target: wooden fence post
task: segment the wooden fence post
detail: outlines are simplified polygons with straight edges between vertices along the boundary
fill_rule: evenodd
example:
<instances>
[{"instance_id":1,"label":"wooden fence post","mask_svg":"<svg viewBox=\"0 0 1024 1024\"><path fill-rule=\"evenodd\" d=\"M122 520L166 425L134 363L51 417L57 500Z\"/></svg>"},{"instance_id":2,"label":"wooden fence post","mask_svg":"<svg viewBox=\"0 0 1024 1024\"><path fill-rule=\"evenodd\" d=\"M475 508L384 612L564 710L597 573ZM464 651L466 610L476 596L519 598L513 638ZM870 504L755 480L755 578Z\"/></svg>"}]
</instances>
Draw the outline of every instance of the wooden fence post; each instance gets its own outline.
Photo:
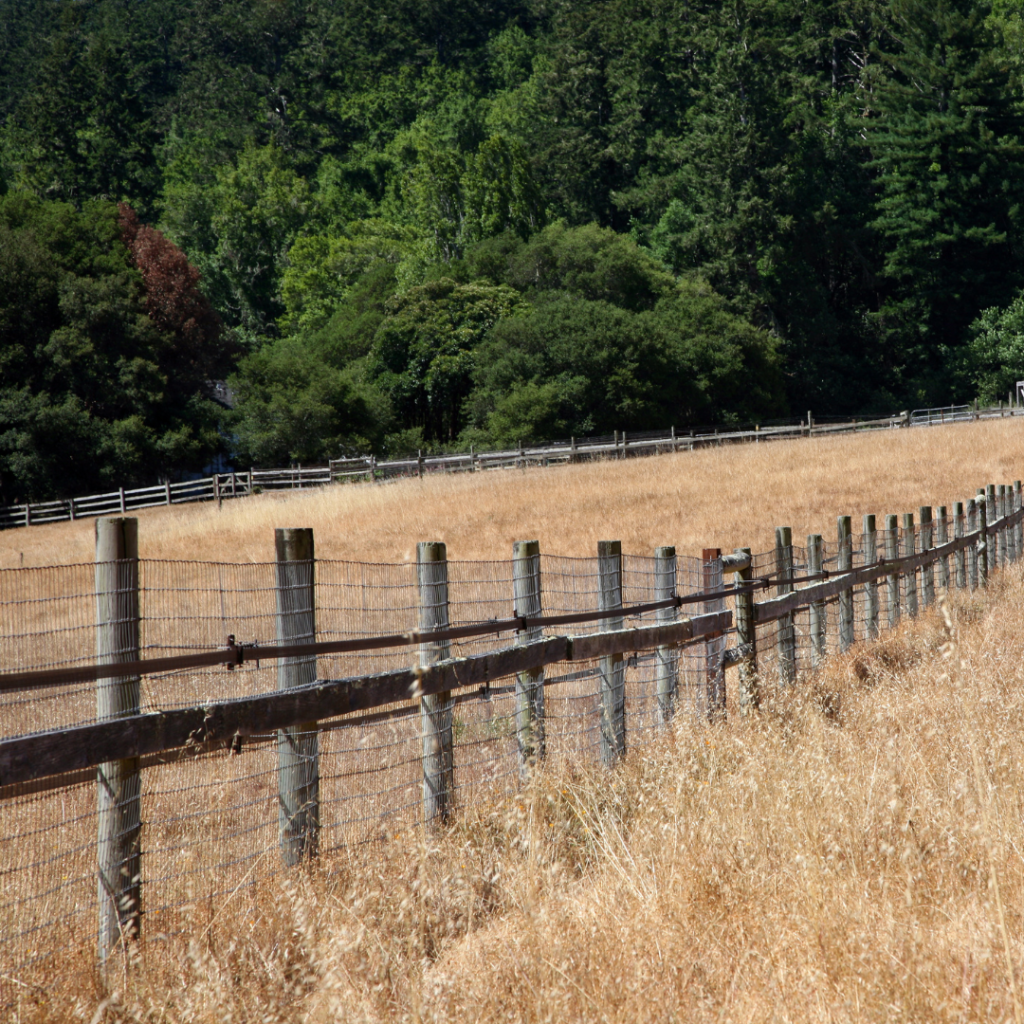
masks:
<instances>
[{"instance_id":1,"label":"wooden fence post","mask_svg":"<svg viewBox=\"0 0 1024 1024\"><path fill-rule=\"evenodd\" d=\"M103 963L112 949L138 935L141 909L141 782L138 757L102 763L97 769L98 954ZM138 530L136 518L98 518L95 527L96 653L99 664L137 661L140 657ZM137 676L96 680L97 719L102 721L140 714L141 679Z\"/></svg>"},{"instance_id":2,"label":"wooden fence post","mask_svg":"<svg viewBox=\"0 0 1024 1024\"><path fill-rule=\"evenodd\" d=\"M939 506L936 515L936 546L943 546L949 541L947 506ZM948 593L950 586L949 555L943 555L939 560L938 565L939 571L938 576L940 590Z\"/></svg>"},{"instance_id":3,"label":"wooden fence post","mask_svg":"<svg viewBox=\"0 0 1024 1024\"><path fill-rule=\"evenodd\" d=\"M845 652L854 642L854 594L851 587L841 591L838 596L839 614L839 652ZM837 520L837 532L838 548L837 569L840 573L852 571L853 566L852 539L852 520L850 516L839 516Z\"/></svg>"},{"instance_id":4,"label":"wooden fence post","mask_svg":"<svg viewBox=\"0 0 1024 1024\"><path fill-rule=\"evenodd\" d=\"M736 630L738 643L746 647L748 651L739 663L738 670L739 675L738 696L740 711L744 715L760 706L760 686L757 663L756 629L753 592L749 585L752 579L751 548L736 549L738 554L747 556L747 568L736 571L734 578L737 589L735 603Z\"/></svg>"},{"instance_id":5,"label":"wooden fence post","mask_svg":"<svg viewBox=\"0 0 1024 1024\"><path fill-rule=\"evenodd\" d=\"M919 510L920 532L920 548L922 552L929 551L934 547L933 541L932 506L920 506ZM922 579L921 589L922 597L922 605L925 609L934 605L934 563L930 563L922 567L921 573Z\"/></svg>"},{"instance_id":6,"label":"wooden fence post","mask_svg":"<svg viewBox=\"0 0 1024 1024\"><path fill-rule=\"evenodd\" d=\"M865 607L865 635L867 639L877 639L879 634L878 618L879 612L878 586L876 581L869 581L864 585ZM878 560L877 543L876 518L871 514L864 514L862 522L862 565L874 565Z\"/></svg>"},{"instance_id":7,"label":"wooden fence post","mask_svg":"<svg viewBox=\"0 0 1024 1024\"><path fill-rule=\"evenodd\" d=\"M908 616L912 618L916 617L918 612L917 571L912 569L904 573L905 587L904 605ZM916 538L914 518L913 513L904 513L903 518L903 556L916 554Z\"/></svg>"},{"instance_id":8,"label":"wooden fence post","mask_svg":"<svg viewBox=\"0 0 1024 1024\"><path fill-rule=\"evenodd\" d=\"M809 604L809 629L811 648L812 667L816 669L821 667L826 657L826 633L827 629L826 606L825 601L814 601ZM807 568L809 577L820 577L822 572L824 544L822 536L816 534L807 536Z\"/></svg>"},{"instance_id":9,"label":"wooden fence post","mask_svg":"<svg viewBox=\"0 0 1024 1024\"><path fill-rule=\"evenodd\" d=\"M612 766L626 751L625 692L625 666L623 655L619 653L602 657L600 663L601 705L601 759L606 766ZM608 611L622 608L622 566L620 541L598 541L598 563L600 610ZM613 617L603 621L600 626L603 631L623 629L622 617Z\"/></svg>"},{"instance_id":10,"label":"wooden fence post","mask_svg":"<svg viewBox=\"0 0 1024 1024\"><path fill-rule=\"evenodd\" d=\"M1007 565L1014 564L1017 560L1016 537L1015 526L1005 525L1003 531L1005 538L1006 559ZM1008 519L1015 510L1015 497L1013 492L1012 485L1006 485L1003 501L1003 516Z\"/></svg>"},{"instance_id":11,"label":"wooden fence post","mask_svg":"<svg viewBox=\"0 0 1024 1024\"><path fill-rule=\"evenodd\" d=\"M676 646L661 646L656 649L656 686L659 714L662 723L668 725L674 716L678 689L678 652ZM674 546L663 546L655 549L655 601L669 600L676 597L677 575L677 556ZM674 606L658 610L657 617L658 622L669 623L677 619L677 610Z\"/></svg>"},{"instance_id":12,"label":"wooden fence post","mask_svg":"<svg viewBox=\"0 0 1024 1024\"><path fill-rule=\"evenodd\" d=\"M544 669L540 668L518 673L516 679L516 725L520 772L522 778L526 779L535 764L545 757L544 684ZM542 612L541 574L539 541L515 541L513 551L514 615L519 618L540 616ZM518 642L524 644L540 639L543 634L543 627L535 626L518 631Z\"/></svg>"},{"instance_id":13,"label":"wooden fence post","mask_svg":"<svg viewBox=\"0 0 1024 1024\"><path fill-rule=\"evenodd\" d=\"M890 629L894 629L900 622L900 579L898 570L890 573L886 575L887 589L887 609L888 625ZM886 516L885 545L885 558L887 562L894 563L899 557L899 540L898 515L891 514Z\"/></svg>"},{"instance_id":14,"label":"wooden fence post","mask_svg":"<svg viewBox=\"0 0 1024 1024\"><path fill-rule=\"evenodd\" d=\"M999 508L996 484L988 484L985 489L986 505L986 520L989 526L994 527L991 540L986 543L987 563L989 572L997 570L1001 564L1001 558L1000 531L997 525L999 516Z\"/></svg>"},{"instance_id":15,"label":"wooden fence post","mask_svg":"<svg viewBox=\"0 0 1024 1024\"><path fill-rule=\"evenodd\" d=\"M454 812L453 701L450 690L432 695L423 695L420 699L422 739L423 811L425 824L432 826L447 823ZM420 542L417 547L417 576L419 603L419 630L424 631L441 631L449 628L449 608L446 545L442 542ZM450 657L450 641L421 642L419 650L421 668Z\"/></svg>"},{"instance_id":16,"label":"wooden fence post","mask_svg":"<svg viewBox=\"0 0 1024 1024\"><path fill-rule=\"evenodd\" d=\"M419 478L423 478L424 464L422 450L417 450L417 474Z\"/></svg>"},{"instance_id":17,"label":"wooden fence post","mask_svg":"<svg viewBox=\"0 0 1024 1024\"><path fill-rule=\"evenodd\" d=\"M778 619L777 634L777 651L779 684L786 687L795 681L795 630L793 613L789 613ZM793 592L793 565L792 532L790 527L776 527L775 557L777 585L776 592L780 596Z\"/></svg>"},{"instance_id":18,"label":"wooden fence post","mask_svg":"<svg viewBox=\"0 0 1024 1024\"><path fill-rule=\"evenodd\" d=\"M979 584L978 569L978 538L975 536L975 541L966 549L968 568L968 585L972 591L978 588ZM968 536L976 535L978 527L978 507L976 499L969 499L966 508L966 528Z\"/></svg>"},{"instance_id":19,"label":"wooden fence post","mask_svg":"<svg viewBox=\"0 0 1024 1024\"><path fill-rule=\"evenodd\" d=\"M1014 526L1015 544L1015 551L1017 560L1024 558L1024 521L1020 521ZM1020 480L1015 480L1013 486L1013 500L1012 507L1015 512L1019 510L1022 506L1022 485Z\"/></svg>"},{"instance_id":20,"label":"wooden fence post","mask_svg":"<svg viewBox=\"0 0 1024 1024\"><path fill-rule=\"evenodd\" d=\"M978 582L980 587L986 587L989 573L989 557L990 547L988 533L988 524L990 513L987 499L982 493L976 500L978 520L978 543L977 548Z\"/></svg>"},{"instance_id":21,"label":"wooden fence post","mask_svg":"<svg viewBox=\"0 0 1024 1024\"><path fill-rule=\"evenodd\" d=\"M965 589L967 585L966 562L965 550L961 548L954 553L954 582L957 589ZM964 535L964 502L955 502L953 508L953 539L961 539Z\"/></svg>"},{"instance_id":22,"label":"wooden fence post","mask_svg":"<svg viewBox=\"0 0 1024 1024\"><path fill-rule=\"evenodd\" d=\"M286 865L292 866L317 855L319 836L319 793L318 724L314 721L278 731L279 830L282 859ZM275 532L276 566L276 613L277 643L284 644L315 643L315 559L313 530L308 528L277 528ZM279 659L277 673L277 689L282 690L312 685L318 676L315 655Z\"/></svg>"},{"instance_id":23,"label":"wooden fence post","mask_svg":"<svg viewBox=\"0 0 1024 1024\"><path fill-rule=\"evenodd\" d=\"M726 696L724 667L722 655L722 633L716 632L705 637L705 673L706 681L705 698L708 718L710 722L724 721L726 716ZM724 577L721 549L703 549L702 555L703 571L703 588L706 593L714 593L722 589ZM725 606L724 597L713 597L703 602L704 613L711 613L723 610Z\"/></svg>"}]
</instances>

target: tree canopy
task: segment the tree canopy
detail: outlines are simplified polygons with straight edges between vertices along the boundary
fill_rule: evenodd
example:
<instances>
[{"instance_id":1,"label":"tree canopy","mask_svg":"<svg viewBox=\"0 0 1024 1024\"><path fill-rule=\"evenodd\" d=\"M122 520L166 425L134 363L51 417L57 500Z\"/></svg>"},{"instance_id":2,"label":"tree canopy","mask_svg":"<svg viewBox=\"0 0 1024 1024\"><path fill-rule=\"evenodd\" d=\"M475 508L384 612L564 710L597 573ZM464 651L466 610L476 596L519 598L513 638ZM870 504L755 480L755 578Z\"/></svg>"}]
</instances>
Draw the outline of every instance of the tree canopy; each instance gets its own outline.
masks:
<instances>
[{"instance_id":1,"label":"tree canopy","mask_svg":"<svg viewBox=\"0 0 1024 1024\"><path fill-rule=\"evenodd\" d=\"M0 0L0 457L4 500L201 469L216 451L241 463L324 459L342 451L495 444L574 433L760 419L811 408L820 414L879 411L972 399L1017 378L1024 197L1024 21L1019 0L617 0L532 0L330 0L156 0L52 5L39 0ZM234 410L210 403L207 382L230 377Z\"/></svg>"}]
</instances>

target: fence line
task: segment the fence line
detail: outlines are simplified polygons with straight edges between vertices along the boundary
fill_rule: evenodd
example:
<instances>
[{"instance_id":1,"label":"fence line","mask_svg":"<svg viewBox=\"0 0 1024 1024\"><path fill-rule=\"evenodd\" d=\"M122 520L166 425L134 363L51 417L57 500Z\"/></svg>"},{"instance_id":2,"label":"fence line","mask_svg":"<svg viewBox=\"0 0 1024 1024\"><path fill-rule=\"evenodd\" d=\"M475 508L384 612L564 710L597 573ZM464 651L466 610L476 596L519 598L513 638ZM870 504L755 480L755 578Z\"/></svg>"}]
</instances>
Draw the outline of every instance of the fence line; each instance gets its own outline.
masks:
<instances>
[{"instance_id":1,"label":"fence line","mask_svg":"<svg viewBox=\"0 0 1024 1024\"><path fill-rule=\"evenodd\" d=\"M713 726L727 717L726 669L738 669L732 700L742 714L755 714L766 678L790 687L831 653L876 636L936 601L943 588L984 586L991 573L1020 561L1024 550L1024 509L1019 483L984 488L968 503L924 509L879 531L872 515L855 534L851 517L839 516L835 543L812 534L803 547L782 527L772 552L705 550L699 559L660 546L651 557L623 554L617 542L601 542L596 558L543 557L536 541L517 543L510 561L450 562L443 545L421 544L416 564L380 565L314 559L311 531L278 531L276 563L241 565L138 560L134 519L105 520L95 565L0 570L0 737L0 796L6 820L0 839L0 1005L63 950L92 940L100 959L156 930L163 940L188 931L188 908L228 891L255 901L258 881L341 847L448 820L461 808L512 793L539 763L590 756L611 764L687 711Z\"/></svg>"},{"instance_id":2,"label":"fence line","mask_svg":"<svg viewBox=\"0 0 1024 1024\"><path fill-rule=\"evenodd\" d=\"M803 420L751 429L680 433L675 430L631 433L615 431L612 435L568 440L511 449L442 455L419 455L415 458L378 461L373 455L331 460L327 466L256 469L218 473L198 479L127 489L123 487L103 494L0 507L0 530L107 515L120 515L146 508L202 501L218 501L257 494L263 491L320 487L340 482L363 480L376 482L435 473L469 472L542 466L685 451L724 444L753 443L869 430L952 424L1023 414L1020 405L1000 405L984 409L963 405L900 412L887 417L852 419L828 423L817 422L809 412Z\"/></svg>"}]
</instances>

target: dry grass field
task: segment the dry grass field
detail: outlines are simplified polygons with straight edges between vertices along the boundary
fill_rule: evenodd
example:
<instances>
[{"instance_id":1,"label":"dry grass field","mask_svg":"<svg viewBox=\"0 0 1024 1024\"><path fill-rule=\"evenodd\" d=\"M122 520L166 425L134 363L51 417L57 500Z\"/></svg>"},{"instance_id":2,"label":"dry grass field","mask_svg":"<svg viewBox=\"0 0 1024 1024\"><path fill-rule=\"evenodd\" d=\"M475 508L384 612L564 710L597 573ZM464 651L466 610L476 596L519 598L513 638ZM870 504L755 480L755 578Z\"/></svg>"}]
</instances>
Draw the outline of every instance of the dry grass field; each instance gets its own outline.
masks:
<instances>
[{"instance_id":1,"label":"dry grass field","mask_svg":"<svg viewBox=\"0 0 1024 1024\"><path fill-rule=\"evenodd\" d=\"M89 965L89 950L69 959L38 988L26 983L11 1019L20 1022L132 1022L525 1021L1019 1022L1024 968L1024 670L1024 579L1011 569L981 595L961 595L876 644L835 659L813 684L772 696L759 716L710 729L685 720L659 744L630 756L616 773L583 766L544 778L491 813L466 814L450 831L427 842L414 837L324 860L315 870L268 882L253 896L196 905L188 935L148 943L134 964L119 963L103 984Z\"/></svg>"},{"instance_id":2,"label":"dry grass field","mask_svg":"<svg viewBox=\"0 0 1024 1024\"><path fill-rule=\"evenodd\" d=\"M143 946L99 975L90 943L9 982L18 995L9 1017L20 1024L143 1022L147 1024L324 1024L336 1021L601 1021L1022 1022L1024 989L1024 573L1019 562L977 594L961 593L874 643L832 659L817 677L768 696L760 714L709 727L684 714L659 741L631 752L613 773L591 764L558 767L492 807L469 807L444 833L403 832L183 908L186 927L166 932L150 917ZM982 484L1024 476L1022 424L1010 421L734 448L615 463L360 486L140 513L143 557L267 561L275 525L312 525L321 557L398 561L412 557L416 539L444 538L452 558L503 557L514 539L535 535L551 553L591 554L598 538L617 537L634 553L668 542L691 554L705 546L770 548L776 523L834 536L836 514L902 512L967 498ZM91 522L0 533L0 565L90 560Z\"/></svg>"},{"instance_id":3,"label":"dry grass field","mask_svg":"<svg viewBox=\"0 0 1024 1024\"><path fill-rule=\"evenodd\" d=\"M212 503L140 511L140 553L147 558L261 562L273 560L273 527L312 526L320 558L396 562L413 559L417 540L445 540L452 559L506 558L515 539L540 538L542 550L552 554L591 555L598 539L621 539L624 551L643 555L661 544L675 544L681 553L698 554L705 547L770 549L775 525L791 525L795 539L814 531L834 539L836 516L909 512L924 504L947 504L973 496L977 486L1024 477L1024 420L1007 420L736 446L617 462L411 479L384 485L337 486L303 493L285 492L225 503L219 511ZM91 561L93 554L93 523L84 521L0 532L0 567Z\"/></svg>"}]
</instances>

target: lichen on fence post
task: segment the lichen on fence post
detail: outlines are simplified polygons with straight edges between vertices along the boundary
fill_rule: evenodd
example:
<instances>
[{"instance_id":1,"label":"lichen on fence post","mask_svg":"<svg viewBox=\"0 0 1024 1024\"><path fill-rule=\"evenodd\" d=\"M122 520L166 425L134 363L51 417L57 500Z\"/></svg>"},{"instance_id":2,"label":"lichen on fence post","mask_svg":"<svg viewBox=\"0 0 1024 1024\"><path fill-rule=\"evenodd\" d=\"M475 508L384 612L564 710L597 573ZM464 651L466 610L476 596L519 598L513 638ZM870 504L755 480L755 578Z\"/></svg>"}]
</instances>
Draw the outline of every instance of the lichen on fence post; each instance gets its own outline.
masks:
<instances>
[{"instance_id":1,"label":"lichen on fence post","mask_svg":"<svg viewBox=\"0 0 1024 1024\"><path fill-rule=\"evenodd\" d=\"M736 587L735 612L735 623L738 643L747 649L739 663L738 670L739 677L738 700L741 714L747 714L760 706L760 683L758 674L756 632L753 591L750 586L752 579L752 557L750 548L739 548L736 553L746 557L747 567L737 570L734 577Z\"/></svg>"},{"instance_id":2,"label":"lichen on fence post","mask_svg":"<svg viewBox=\"0 0 1024 1024\"><path fill-rule=\"evenodd\" d=\"M423 811L425 823L432 826L448 822L454 810L453 701L451 690L420 697L422 741ZM419 604L419 630L424 631L441 631L449 629L449 606L446 546L443 542L420 542L417 548L417 577ZM450 641L443 640L420 643L420 666L425 668L450 656Z\"/></svg>"},{"instance_id":3,"label":"lichen on fence post","mask_svg":"<svg viewBox=\"0 0 1024 1024\"><path fill-rule=\"evenodd\" d=\"M606 767L614 764L626 753L625 689L625 665L622 653L603 656L600 662L601 707L601 758ZM600 611L610 611L622 608L622 558L620 541L598 541L598 564ZM601 630L615 630L623 628L622 617L613 617L602 621Z\"/></svg>"},{"instance_id":4,"label":"lichen on fence post","mask_svg":"<svg viewBox=\"0 0 1024 1024\"><path fill-rule=\"evenodd\" d=\"M526 779L535 764L544 758L546 750L544 710L544 669L540 668L517 673L515 686L516 728L520 773L522 778ZM537 617L542 614L541 568L539 540L514 542L513 551L513 571L514 615L519 618ZM542 638L543 627L534 626L519 630L518 642L524 644Z\"/></svg>"},{"instance_id":5,"label":"lichen on fence post","mask_svg":"<svg viewBox=\"0 0 1024 1024\"><path fill-rule=\"evenodd\" d=\"M912 618L916 617L918 612L917 569L910 568L904 574L905 587L904 600L904 605L907 615ZM902 554L907 557L916 554L916 536L914 514L910 513L903 514L902 545Z\"/></svg>"},{"instance_id":6,"label":"lichen on fence post","mask_svg":"<svg viewBox=\"0 0 1024 1024\"><path fill-rule=\"evenodd\" d=\"M901 611L900 592L900 576L898 570L887 574L886 578L887 590L887 616L889 629L893 629L899 624ZM899 557L899 539L898 516L894 514L886 515L885 546L885 561L893 564Z\"/></svg>"},{"instance_id":7,"label":"lichen on fence post","mask_svg":"<svg viewBox=\"0 0 1024 1024\"><path fill-rule=\"evenodd\" d=\"M867 639L877 639L879 633L878 618L879 610L878 587L877 581L871 580L864 584L865 620L865 635ZM876 516L872 514L864 514L862 522L862 565L869 566L875 564L878 558L877 545Z\"/></svg>"},{"instance_id":8,"label":"lichen on fence post","mask_svg":"<svg viewBox=\"0 0 1024 1024\"><path fill-rule=\"evenodd\" d=\"M278 731L278 815L281 852L284 864L292 866L317 855L319 843L320 809L319 791L318 724L314 721ZM313 530L308 528L280 528L275 530L276 566L276 622L277 642L282 645L315 643L315 562ZM312 685L317 678L316 656L280 658L277 670L277 689L282 690Z\"/></svg>"},{"instance_id":9,"label":"lichen on fence post","mask_svg":"<svg viewBox=\"0 0 1024 1024\"><path fill-rule=\"evenodd\" d=\"M138 936L141 908L141 782L137 756L99 764L97 771L98 954L103 963L114 948ZM138 661L140 656L138 542L137 518L98 518L95 526L96 653L99 664ZM140 714L141 681L138 675L128 677L100 678L96 683L97 719L101 722Z\"/></svg>"},{"instance_id":10,"label":"lichen on fence post","mask_svg":"<svg viewBox=\"0 0 1024 1024\"><path fill-rule=\"evenodd\" d=\"M827 615L825 601L812 601L809 606L809 632L811 648L811 663L813 668L817 669L824 663L826 652ZM807 575L813 579L822 576L824 543L823 538L820 534L807 535Z\"/></svg>"},{"instance_id":11,"label":"lichen on fence post","mask_svg":"<svg viewBox=\"0 0 1024 1024\"><path fill-rule=\"evenodd\" d=\"M839 616L839 651L844 653L854 642L854 595L852 587L841 590L838 596ZM852 520L850 516L838 516L837 521L837 534L838 546L837 569L840 573L849 572L853 569L852 535Z\"/></svg>"},{"instance_id":12,"label":"lichen on fence post","mask_svg":"<svg viewBox=\"0 0 1024 1024\"><path fill-rule=\"evenodd\" d=\"M721 633L715 632L705 636L705 702L708 720L712 722L724 721L726 717L726 694L723 656L724 644ZM703 588L706 593L714 594L722 590L724 577L721 549L703 549L702 556ZM721 611L725 606L724 597L713 597L703 602L703 612L710 613Z\"/></svg>"},{"instance_id":13,"label":"lichen on fence post","mask_svg":"<svg viewBox=\"0 0 1024 1024\"><path fill-rule=\"evenodd\" d=\"M784 686L792 684L795 679L795 630L793 613L789 612L779 618L777 629L777 652L779 685ZM776 594L780 596L793 592L793 565L792 532L790 527L777 527L775 548Z\"/></svg>"},{"instance_id":14,"label":"lichen on fence post","mask_svg":"<svg viewBox=\"0 0 1024 1024\"><path fill-rule=\"evenodd\" d=\"M919 506L920 534L920 550L924 552L929 551L934 547L933 540L933 527L932 516L933 510L931 506ZM929 563L922 567L921 576L921 585L922 605L925 609L934 605L934 581L935 575L933 563Z\"/></svg>"},{"instance_id":15,"label":"lichen on fence post","mask_svg":"<svg viewBox=\"0 0 1024 1024\"><path fill-rule=\"evenodd\" d=\"M936 511L935 526L936 546L943 547L949 540L949 522L946 506L939 506ZM938 560L938 584L941 591L948 592L950 588L950 571L949 554L944 554Z\"/></svg>"},{"instance_id":16,"label":"lichen on fence post","mask_svg":"<svg viewBox=\"0 0 1024 1024\"><path fill-rule=\"evenodd\" d=\"M667 725L674 716L677 701L678 681L678 652L675 645L657 647L656 652L656 689L660 722ZM677 575L677 556L674 546L662 546L655 549L655 601L666 601L676 597ZM677 619L677 610L674 606L657 610L658 622L669 623Z\"/></svg>"}]
</instances>

